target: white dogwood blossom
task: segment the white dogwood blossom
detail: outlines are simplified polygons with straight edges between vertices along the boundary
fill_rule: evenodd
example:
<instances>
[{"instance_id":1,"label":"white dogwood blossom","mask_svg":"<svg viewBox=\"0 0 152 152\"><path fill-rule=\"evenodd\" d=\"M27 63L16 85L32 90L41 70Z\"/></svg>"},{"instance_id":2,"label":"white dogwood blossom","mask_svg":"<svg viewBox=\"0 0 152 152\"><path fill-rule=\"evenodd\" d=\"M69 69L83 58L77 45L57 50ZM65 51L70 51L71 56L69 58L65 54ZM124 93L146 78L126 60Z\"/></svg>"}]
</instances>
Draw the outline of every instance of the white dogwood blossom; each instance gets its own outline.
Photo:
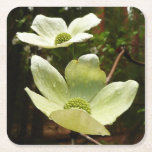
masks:
<instances>
[{"instance_id":1,"label":"white dogwood blossom","mask_svg":"<svg viewBox=\"0 0 152 152\"><path fill-rule=\"evenodd\" d=\"M133 80L129 80L125 82L114 82L106 85L106 74L100 69L99 62L99 58L94 54L89 54L81 56L78 60L72 60L67 66L65 70L65 80L62 76L54 67L45 60L39 56L34 55L31 60L31 70L33 75L34 81L37 87L40 91L43 96L40 95L32 91L26 87L25 89L28 94L36 107L42 112L50 119L54 121L58 124L68 129L78 132L86 134L95 135L110 135L110 132L106 129L104 125L112 124L117 118L129 108L132 104L138 89L138 83Z\"/></svg>"},{"instance_id":2,"label":"white dogwood blossom","mask_svg":"<svg viewBox=\"0 0 152 152\"><path fill-rule=\"evenodd\" d=\"M72 21L68 27L67 26L65 22L62 18L57 18L47 17L43 15L37 15L34 20L31 27L37 34L32 33L28 33L24 32L23 33L19 32L17 32L17 36L21 41L44 48L50 48L67 47L73 43L82 42L93 37L93 35L86 33L85 32L98 25L101 21L95 14L91 13L88 14L83 17L77 18Z\"/></svg>"}]
</instances>

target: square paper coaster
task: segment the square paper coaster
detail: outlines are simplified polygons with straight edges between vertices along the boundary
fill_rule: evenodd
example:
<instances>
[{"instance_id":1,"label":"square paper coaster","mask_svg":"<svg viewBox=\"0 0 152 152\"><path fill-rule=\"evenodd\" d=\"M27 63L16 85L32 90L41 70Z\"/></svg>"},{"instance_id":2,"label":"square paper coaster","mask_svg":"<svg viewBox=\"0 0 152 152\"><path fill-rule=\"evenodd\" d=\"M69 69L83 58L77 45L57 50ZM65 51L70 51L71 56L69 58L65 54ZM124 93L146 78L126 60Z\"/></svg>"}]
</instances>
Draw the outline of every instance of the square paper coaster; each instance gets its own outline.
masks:
<instances>
[{"instance_id":1,"label":"square paper coaster","mask_svg":"<svg viewBox=\"0 0 152 152\"><path fill-rule=\"evenodd\" d=\"M144 116L145 112L144 85L145 81L144 76L145 70L144 66L145 50L145 21L143 13L138 9L131 7L19 7L10 12L7 19L7 72L8 76L7 87L8 91L7 96L7 124L8 136L14 143L21 144L45 144L68 145L74 144L77 145L90 145L94 144L115 145L137 144L144 136L145 121ZM85 134L92 135L87 137Z\"/></svg>"},{"instance_id":2,"label":"square paper coaster","mask_svg":"<svg viewBox=\"0 0 152 152\"><path fill-rule=\"evenodd\" d=\"M2 14L3 31L3 35L7 36L7 43L1 38L1 47L4 48L2 52L1 68L2 78L2 96L1 105L3 109L1 112L1 120L2 124L1 135L1 150L8 151L41 151L41 145L45 151L53 150L56 151L64 150L81 151L87 151L87 148L97 151L105 150L110 151L124 151L124 147L129 151L147 151L151 149L150 138L150 102L148 102L150 95L149 91L150 87L150 83L144 83L150 80L150 60L151 56L148 52L150 49L150 21L150 12L149 5L142 6L142 0L135 8L126 2L120 7L117 3L109 2L109 4L96 1L96 5L92 5L92 2L88 1L88 6L81 2L76 6L64 1L60 3L54 3L46 7L42 4L36 5L23 5L29 7L18 7L14 8L9 5L1 8L5 15L5 22ZM147 4L152 3L147 0ZM60 149L56 146L60 145Z\"/></svg>"}]
</instances>

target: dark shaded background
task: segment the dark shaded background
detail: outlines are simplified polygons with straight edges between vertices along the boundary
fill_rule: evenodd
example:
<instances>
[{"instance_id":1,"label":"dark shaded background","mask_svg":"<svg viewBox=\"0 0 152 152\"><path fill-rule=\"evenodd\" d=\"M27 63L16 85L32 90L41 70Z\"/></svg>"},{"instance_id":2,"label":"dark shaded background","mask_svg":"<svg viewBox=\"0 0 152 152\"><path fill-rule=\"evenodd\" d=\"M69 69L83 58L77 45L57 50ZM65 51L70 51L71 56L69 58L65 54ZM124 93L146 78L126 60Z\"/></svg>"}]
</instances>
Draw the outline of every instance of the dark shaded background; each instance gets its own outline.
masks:
<instances>
[{"instance_id":1,"label":"dark shaded background","mask_svg":"<svg viewBox=\"0 0 152 152\"><path fill-rule=\"evenodd\" d=\"M34 91L38 92L33 81L30 69L30 59L33 54L37 54L45 58L64 75L64 70L67 64L72 58L72 52L75 48L75 59L79 57L80 55L88 53L95 53L99 56L102 69L108 74L116 57L120 51L120 46L125 46L126 52L122 58L111 80L112 81L125 81L129 79L136 80L139 84L139 89L133 104L130 109L121 116L118 119L112 126L107 126L107 127L111 133L111 137L91 136L103 144L134 144L140 141L144 135L145 101L144 97L145 93L144 74L144 64L139 62L144 62L145 38L145 23L143 14L138 10L134 8L126 9L128 8L106 8L102 7L96 8L49 8L21 8L16 8L9 13L7 23L7 42L8 46L7 53L7 103L7 132L10 139L17 144L71 144L71 139L74 139L75 144L92 144L78 134L70 131L59 126L52 121L48 120L40 111L36 109L23 89L27 86ZM41 14L52 17L62 17L68 24L77 17L83 16L93 11L98 17L102 18L101 24L97 27L90 30L90 33L94 33L94 38L86 42L87 43L74 44L67 48L61 48L49 50L47 49L43 49L20 42L16 37L16 32L33 32L30 28L33 20L37 14Z\"/></svg>"}]
</instances>

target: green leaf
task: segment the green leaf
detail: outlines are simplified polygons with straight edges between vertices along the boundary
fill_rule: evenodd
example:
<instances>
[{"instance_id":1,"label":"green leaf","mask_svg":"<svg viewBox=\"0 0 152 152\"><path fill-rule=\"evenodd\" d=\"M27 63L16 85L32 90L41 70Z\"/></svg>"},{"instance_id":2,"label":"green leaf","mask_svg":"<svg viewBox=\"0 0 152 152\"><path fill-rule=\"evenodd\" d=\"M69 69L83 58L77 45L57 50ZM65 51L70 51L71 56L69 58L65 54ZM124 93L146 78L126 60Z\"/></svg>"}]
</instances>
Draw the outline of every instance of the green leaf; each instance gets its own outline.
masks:
<instances>
[{"instance_id":1,"label":"green leaf","mask_svg":"<svg viewBox=\"0 0 152 152\"><path fill-rule=\"evenodd\" d=\"M142 108L138 110L137 113L145 112L145 108Z\"/></svg>"},{"instance_id":2,"label":"green leaf","mask_svg":"<svg viewBox=\"0 0 152 152\"><path fill-rule=\"evenodd\" d=\"M124 45L128 44L127 43L125 39L126 38L119 38L116 43L117 48L118 47Z\"/></svg>"},{"instance_id":3,"label":"green leaf","mask_svg":"<svg viewBox=\"0 0 152 152\"><path fill-rule=\"evenodd\" d=\"M112 54L116 51L115 50L114 48L109 48L108 52Z\"/></svg>"}]
</instances>

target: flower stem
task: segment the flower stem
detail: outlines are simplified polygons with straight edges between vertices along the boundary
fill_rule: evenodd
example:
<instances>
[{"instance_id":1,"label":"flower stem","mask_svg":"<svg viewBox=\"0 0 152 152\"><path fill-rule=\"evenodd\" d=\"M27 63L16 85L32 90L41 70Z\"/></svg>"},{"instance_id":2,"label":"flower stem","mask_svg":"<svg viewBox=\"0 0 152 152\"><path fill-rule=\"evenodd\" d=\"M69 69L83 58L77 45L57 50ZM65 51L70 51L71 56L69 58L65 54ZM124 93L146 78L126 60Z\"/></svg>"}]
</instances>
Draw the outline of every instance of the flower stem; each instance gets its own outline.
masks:
<instances>
[{"instance_id":1,"label":"flower stem","mask_svg":"<svg viewBox=\"0 0 152 152\"><path fill-rule=\"evenodd\" d=\"M73 43L72 50L72 58L75 59L75 45Z\"/></svg>"},{"instance_id":2,"label":"flower stem","mask_svg":"<svg viewBox=\"0 0 152 152\"><path fill-rule=\"evenodd\" d=\"M71 144L74 145L75 145L75 139L76 133L73 131L72 130L70 134L71 138Z\"/></svg>"},{"instance_id":3,"label":"flower stem","mask_svg":"<svg viewBox=\"0 0 152 152\"><path fill-rule=\"evenodd\" d=\"M101 143L99 142L87 135L80 133L81 137L82 135L83 137L97 145L101 145Z\"/></svg>"},{"instance_id":4,"label":"flower stem","mask_svg":"<svg viewBox=\"0 0 152 152\"><path fill-rule=\"evenodd\" d=\"M117 66L122 56L125 52L125 51L124 47L121 47L121 51L115 60L111 70L107 78L106 83L109 83L112 77L114 72L115 72Z\"/></svg>"},{"instance_id":5,"label":"flower stem","mask_svg":"<svg viewBox=\"0 0 152 152\"><path fill-rule=\"evenodd\" d=\"M71 138L71 144L74 145L75 145L75 139L73 138Z\"/></svg>"}]
</instances>

